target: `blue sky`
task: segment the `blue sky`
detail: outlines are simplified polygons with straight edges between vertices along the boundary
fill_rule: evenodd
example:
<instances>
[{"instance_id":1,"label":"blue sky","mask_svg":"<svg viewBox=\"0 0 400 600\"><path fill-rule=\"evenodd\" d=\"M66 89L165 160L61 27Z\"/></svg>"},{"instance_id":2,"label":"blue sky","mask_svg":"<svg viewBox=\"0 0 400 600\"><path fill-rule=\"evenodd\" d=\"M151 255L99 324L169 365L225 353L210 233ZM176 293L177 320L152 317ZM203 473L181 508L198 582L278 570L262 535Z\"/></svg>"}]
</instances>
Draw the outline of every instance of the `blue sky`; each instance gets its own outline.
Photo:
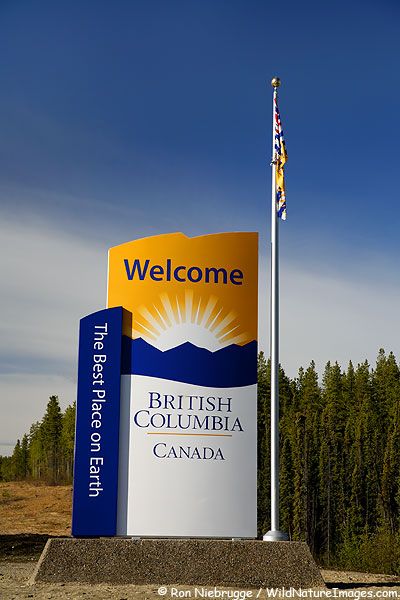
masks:
<instances>
[{"instance_id":1,"label":"blue sky","mask_svg":"<svg viewBox=\"0 0 400 600\"><path fill-rule=\"evenodd\" d=\"M289 156L287 167L288 221L281 226L282 313L281 362L291 377L314 357L320 372L327 360L374 361L380 346L399 354L398 306L400 297L399 250L398 154L400 86L397 63L400 55L400 7L395 0L284 2L223 0L78 1L43 2L2 0L0 6L0 204L2 295L0 370L1 443L13 443L43 411L49 394L59 393L64 406L73 401L75 392L77 331L79 318L104 306L108 247L139 237L178 230L190 235L233 230L260 231L261 282L260 301L261 342L266 346L270 192L271 76L281 76L280 107Z\"/></svg>"}]
</instances>

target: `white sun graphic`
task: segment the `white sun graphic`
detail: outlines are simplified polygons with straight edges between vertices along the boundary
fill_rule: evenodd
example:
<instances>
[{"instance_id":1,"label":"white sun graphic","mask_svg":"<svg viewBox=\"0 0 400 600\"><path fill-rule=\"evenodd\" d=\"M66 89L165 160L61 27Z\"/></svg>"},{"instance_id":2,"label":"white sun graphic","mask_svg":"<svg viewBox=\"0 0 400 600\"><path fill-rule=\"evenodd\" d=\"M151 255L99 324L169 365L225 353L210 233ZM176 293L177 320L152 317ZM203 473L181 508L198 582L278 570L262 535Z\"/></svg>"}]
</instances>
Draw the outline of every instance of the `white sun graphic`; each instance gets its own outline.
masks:
<instances>
[{"instance_id":1,"label":"white sun graphic","mask_svg":"<svg viewBox=\"0 0 400 600\"><path fill-rule=\"evenodd\" d=\"M250 337L241 326L237 314L232 310L226 310L215 295L205 299L200 296L196 296L192 290L186 290L179 295L172 296L165 293L160 295L156 302L151 306L140 306L134 315L133 328L133 338L141 337L160 350L164 351L187 342L214 352L227 346L233 344L241 345L250 341Z\"/></svg>"}]
</instances>

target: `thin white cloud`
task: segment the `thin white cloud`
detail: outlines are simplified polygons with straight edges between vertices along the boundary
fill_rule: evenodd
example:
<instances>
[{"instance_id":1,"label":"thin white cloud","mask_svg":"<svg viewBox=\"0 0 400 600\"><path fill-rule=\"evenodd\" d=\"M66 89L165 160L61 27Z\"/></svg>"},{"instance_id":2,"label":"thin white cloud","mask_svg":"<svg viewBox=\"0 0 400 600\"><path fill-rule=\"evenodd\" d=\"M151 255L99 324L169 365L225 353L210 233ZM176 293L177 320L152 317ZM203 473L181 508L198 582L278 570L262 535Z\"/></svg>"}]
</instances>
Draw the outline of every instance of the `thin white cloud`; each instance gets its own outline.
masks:
<instances>
[{"instance_id":1,"label":"thin white cloud","mask_svg":"<svg viewBox=\"0 0 400 600\"><path fill-rule=\"evenodd\" d=\"M383 346L388 353L391 349L399 357L400 326L396 316L400 302L400 285L386 282L381 278L378 286L372 270L368 278L364 275L351 281L345 276L327 274L325 265L320 265L319 272L314 267L312 273L283 261L281 265L280 305L280 361L287 374L292 377L296 376L300 366L307 367L313 359L321 375L328 361L337 361L345 369L351 359L355 365L367 359L373 367L379 348ZM269 355L269 293L265 285L260 285L260 307L266 307L265 311L260 310L260 334L261 346ZM267 278L269 287L269 271L265 275L261 275L264 284Z\"/></svg>"},{"instance_id":2,"label":"thin white cloud","mask_svg":"<svg viewBox=\"0 0 400 600\"><path fill-rule=\"evenodd\" d=\"M58 228L38 222L20 224L2 219L0 226L1 249L0 254L0 268L2 279L0 336L1 342L1 355L25 358L32 357L43 362L56 360L66 362L75 360L79 320L83 315L104 307L106 293L107 249L63 232L61 223Z\"/></svg>"}]
</instances>

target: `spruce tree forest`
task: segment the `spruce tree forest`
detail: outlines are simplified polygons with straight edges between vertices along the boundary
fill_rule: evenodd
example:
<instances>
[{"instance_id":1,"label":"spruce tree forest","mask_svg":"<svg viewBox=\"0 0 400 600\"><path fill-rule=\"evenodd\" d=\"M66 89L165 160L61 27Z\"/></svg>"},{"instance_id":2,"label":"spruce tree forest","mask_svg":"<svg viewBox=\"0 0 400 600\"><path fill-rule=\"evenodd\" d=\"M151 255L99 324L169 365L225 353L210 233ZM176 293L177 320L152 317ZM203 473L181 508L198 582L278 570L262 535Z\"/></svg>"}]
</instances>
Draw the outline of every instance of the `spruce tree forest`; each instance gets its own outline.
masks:
<instances>
[{"instance_id":1,"label":"spruce tree forest","mask_svg":"<svg viewBox=\"0 0 400 600\"><path fill-rule=\"evenodd\" d=\"M381 348L374 369L366 361L355 368L351 362L344 372L338 364L327 363L320 384L313 361L306 370L301 367L297 378L291 380L280 368L280 526L292 539L306 541L319 564L340 568L400 574L400 369L392 352L388 356ZM30 432L17 441L12 457L0 457L0 481L28 480L49 483L53 485L72 483L75 412L75 405L69 406L62 414L57 396L51 396L43 420L31 425ZM270 365L261 352L258 358L258 532L261 537L270 527Z\"/></svg>"},{"instance_id":2,"label":"spruce tree forest","mask_svg":"<svg viewBox=\"0 0 400 600\"><path fill-rule=\"evenodd\" d=\"M17 440L12 456L8 457L0 456L0 481L28 480L42 482L52 485L72 483L75 427L75 403L67 408L63 414L61 410L58 397L52 395L49 400L45 414L42 420L31 425L29 433L24 435L21 440Z\"/></svg>"}]
</instances>

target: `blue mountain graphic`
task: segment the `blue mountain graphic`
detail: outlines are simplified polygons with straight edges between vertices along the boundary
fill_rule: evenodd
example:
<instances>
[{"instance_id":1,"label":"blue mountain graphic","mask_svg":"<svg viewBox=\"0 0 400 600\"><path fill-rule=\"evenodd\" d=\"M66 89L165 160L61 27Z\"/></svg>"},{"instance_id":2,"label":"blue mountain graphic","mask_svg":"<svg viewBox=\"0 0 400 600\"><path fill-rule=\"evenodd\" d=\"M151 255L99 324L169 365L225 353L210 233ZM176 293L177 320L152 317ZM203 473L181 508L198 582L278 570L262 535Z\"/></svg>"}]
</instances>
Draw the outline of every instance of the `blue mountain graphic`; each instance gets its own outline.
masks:
<instances>
[{"instance_id":1,"label":"blue mountain graphic","mask_svg":"<svg viewBox=\"0 0 400 600\"><path fill-rule=\"evenodd\" d=\"M141 338L133 340L123 335L122 350L122 374L130 374L143 375L199 385L213 387L239 387L251 385L257 382L257 342L253 341L243 346L231 345L214 352L196 346L188 342L164 352L159 350Z\"/></svg>"}]
</instances>

